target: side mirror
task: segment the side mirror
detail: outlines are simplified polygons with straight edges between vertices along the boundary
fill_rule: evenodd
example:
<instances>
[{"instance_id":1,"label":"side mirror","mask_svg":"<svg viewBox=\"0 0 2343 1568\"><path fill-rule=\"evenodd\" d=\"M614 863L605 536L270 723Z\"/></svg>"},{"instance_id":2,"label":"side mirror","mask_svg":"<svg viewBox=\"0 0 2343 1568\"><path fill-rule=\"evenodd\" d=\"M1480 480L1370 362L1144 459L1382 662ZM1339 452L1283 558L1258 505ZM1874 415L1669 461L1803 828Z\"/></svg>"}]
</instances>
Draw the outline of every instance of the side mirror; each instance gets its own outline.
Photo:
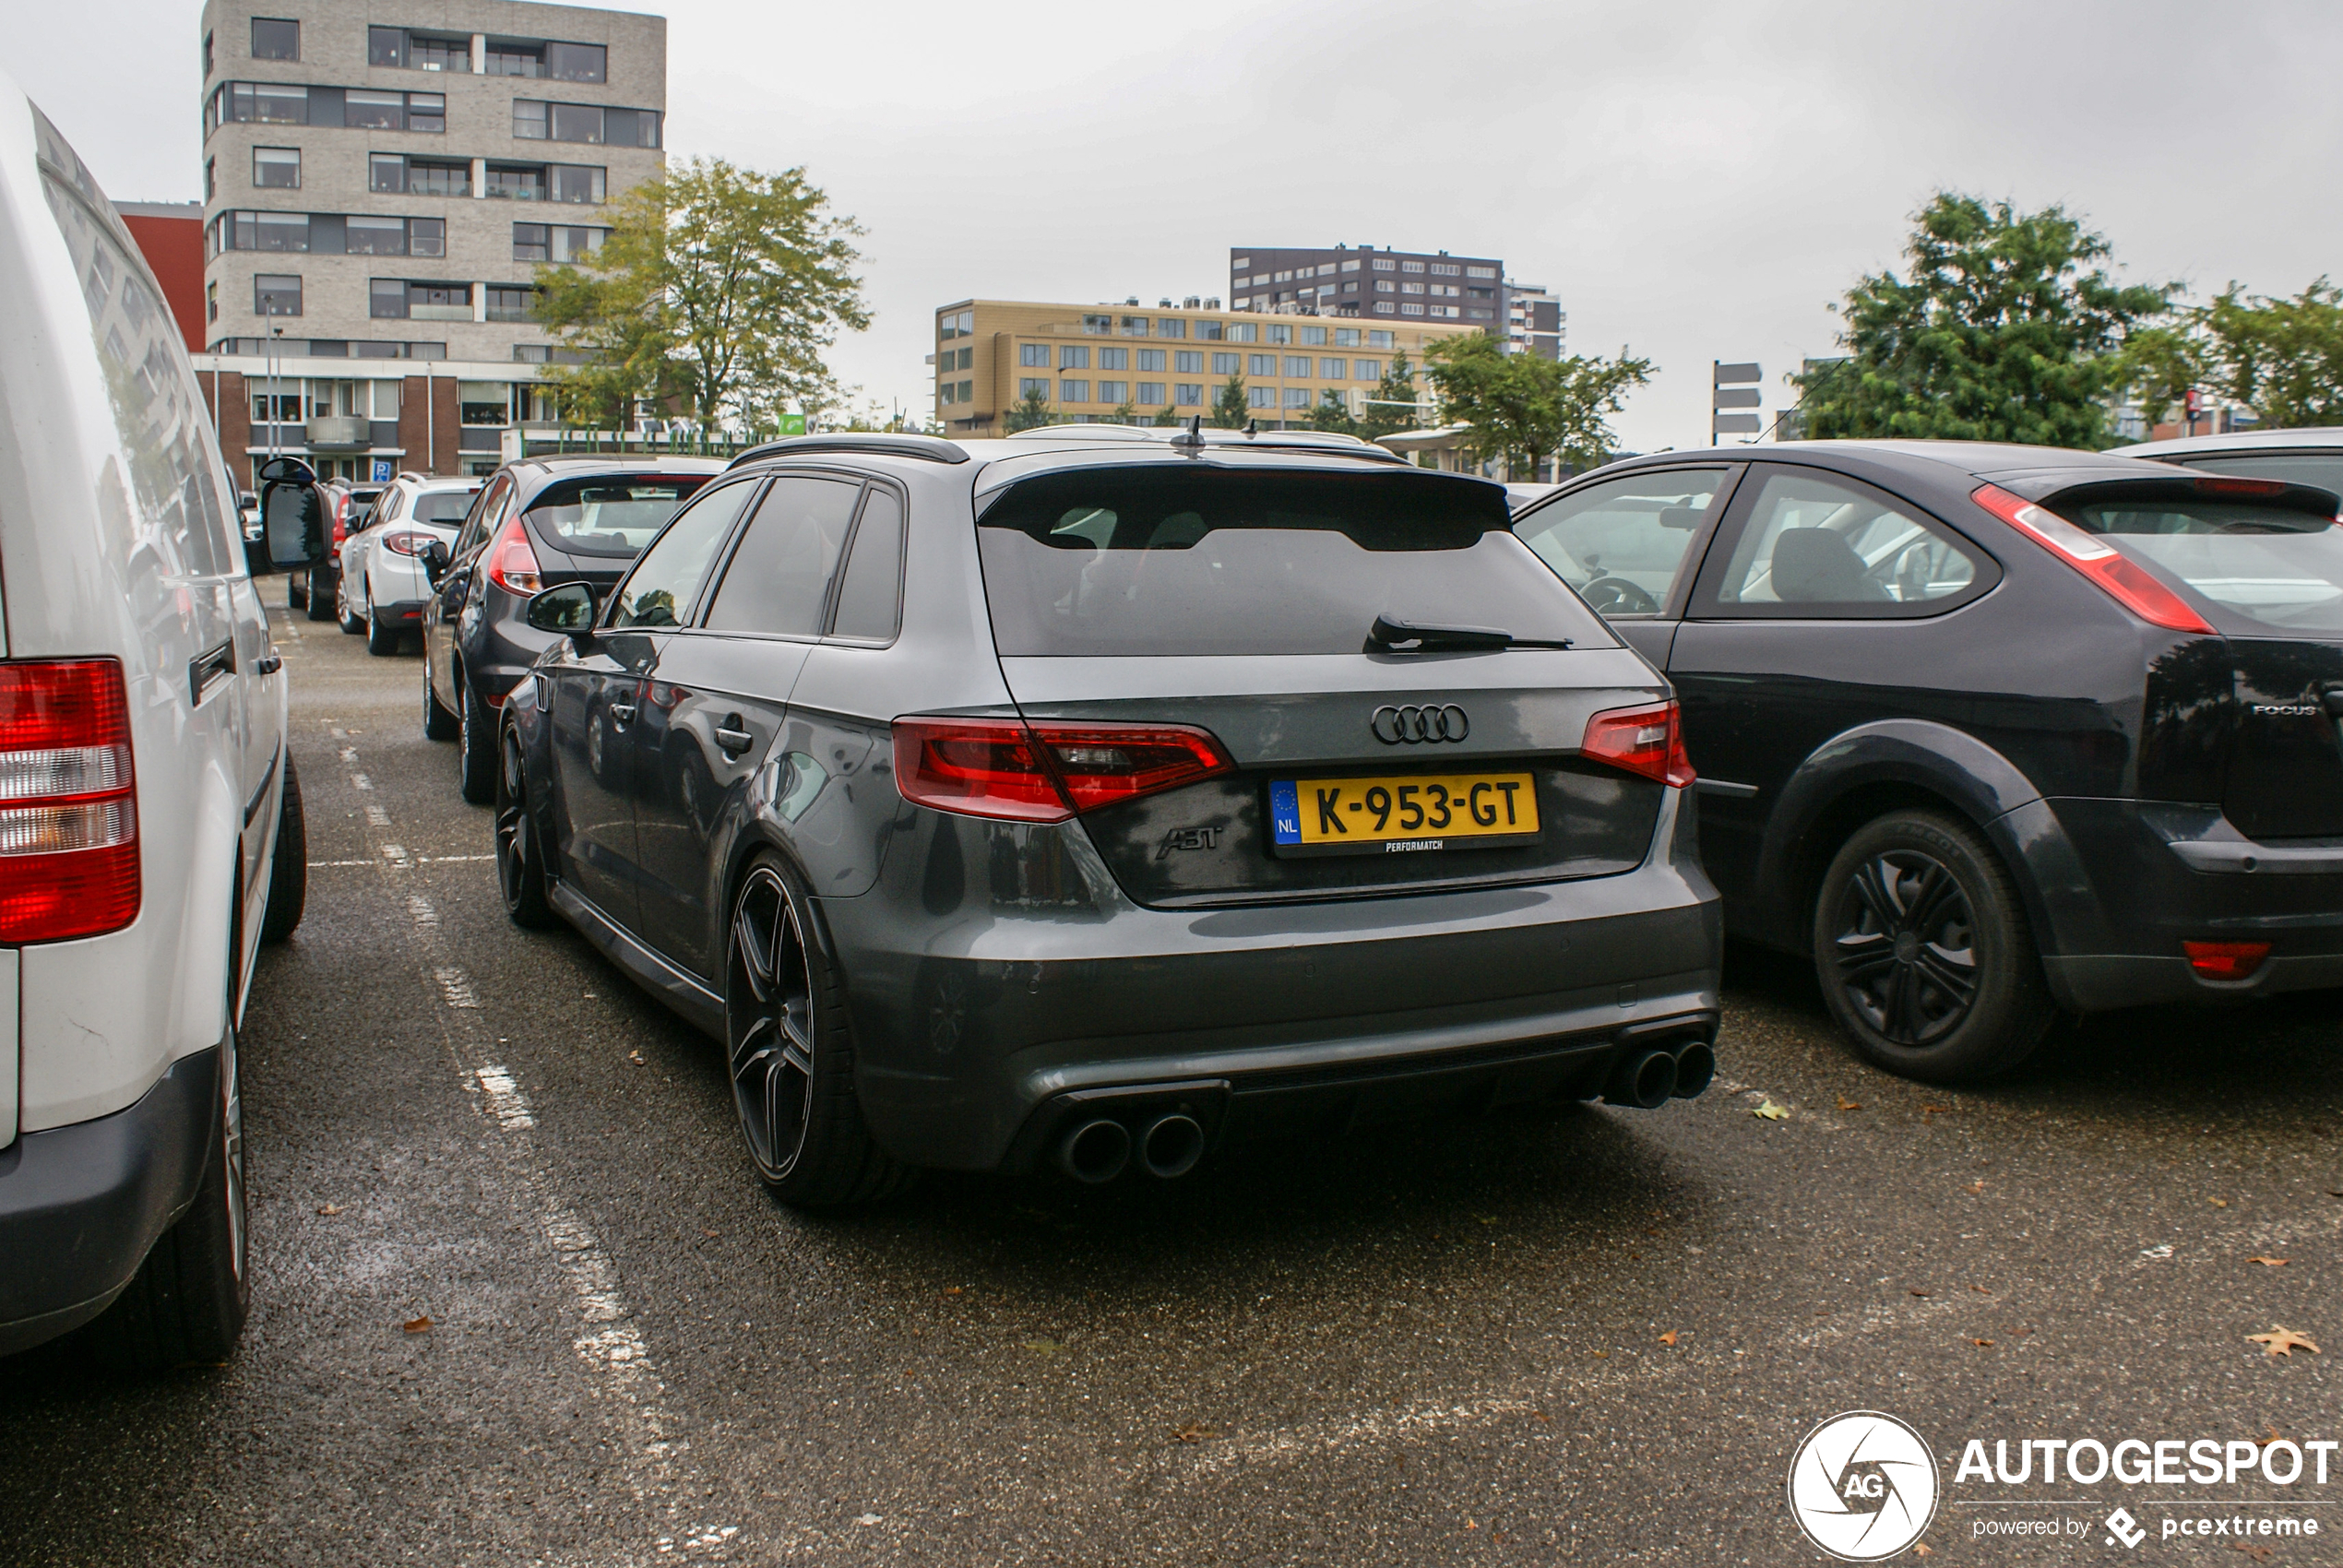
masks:
<instances>
[{"instance_id":1,"label":"side mirror","mask_svg":"<svg viewBox=\"0 0 2343 1568\"><path fill-rule=\"evenodd\" d=\"M314 482L286 478L265 483L261 503L268 556L272 565L287 568L309 564L325 558L327 512L325 499Z\"/></svg>"},{"instance_id":2,"label":"side mirror","mask_svg":"<svg viewBox=\"0 0 2343 1568\"><path fill-rule=\"evenodd\" d=\"M429 582L435 589L452 561L447 543L434 538L424 548L420 555Z\"/></svg>"},{"instance_id":3,"label":"side mirror","mask_svg":"<svg viewBox=\"0 0 2343 1568\"><path fill-rule=\"evenodd\" d=\"M526 608L526 623L532 628L543 632L564 634L581 645L591 635L597 606L592 588L585 583L573 583L548 588L532 597Z\"/></svg>"}]
</instances>

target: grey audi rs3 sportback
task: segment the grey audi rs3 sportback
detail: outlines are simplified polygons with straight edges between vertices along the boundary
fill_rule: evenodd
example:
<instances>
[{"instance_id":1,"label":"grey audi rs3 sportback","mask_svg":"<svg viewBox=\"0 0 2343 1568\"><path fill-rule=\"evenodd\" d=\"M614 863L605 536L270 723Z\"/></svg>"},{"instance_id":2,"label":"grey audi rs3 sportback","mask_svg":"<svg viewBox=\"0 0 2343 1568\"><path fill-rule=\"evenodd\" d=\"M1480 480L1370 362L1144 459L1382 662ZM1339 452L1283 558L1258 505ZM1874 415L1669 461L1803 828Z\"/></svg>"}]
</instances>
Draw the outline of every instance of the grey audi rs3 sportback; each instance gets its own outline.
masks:
<instances>
[{"instance_id":1,"label":"grey audi rs3 sportback","mask_svg":"<svg viewBox=\"0 0 2343 1568\"><path fill-rule=\"evenodd\" d=\"M878 1196L913 1170L1057 1167L1083 1181L1183 1175L1218 1142L1253 1137L1323 1140L1402 1115L1578 1097L1651 1109L1705 1088L1714 1070L1720 930L1717 895L1696 862L1690 771L1669 685L1512 534L1503 486L1417 469L1346 437L1064 426L984 443L896 436L793 437L751 450L690 501L608 595L577 582L539 593L528 620L556 637L503 707L494 849L509 913L524 926L568 921L660 999L723 1043L752 1162L785 1202L818 1206Z\"/></svg>"}]
</instances>

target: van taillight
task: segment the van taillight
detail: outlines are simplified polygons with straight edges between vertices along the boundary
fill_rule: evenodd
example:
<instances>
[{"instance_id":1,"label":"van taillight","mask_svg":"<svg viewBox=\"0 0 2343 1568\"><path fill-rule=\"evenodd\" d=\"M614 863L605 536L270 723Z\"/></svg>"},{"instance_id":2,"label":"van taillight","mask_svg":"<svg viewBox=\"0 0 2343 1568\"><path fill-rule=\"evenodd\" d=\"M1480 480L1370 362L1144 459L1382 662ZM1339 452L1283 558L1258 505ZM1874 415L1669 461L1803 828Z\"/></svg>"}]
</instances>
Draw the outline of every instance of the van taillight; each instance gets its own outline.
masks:
<instances>
[{"instance_id":1,"label":"van taillight","mask_svg":"<svg viewBox=\"0 0 2343 1568\"><path fill-rule=\"evenodd\" d=\"M1038 822L1057 822L1087 811L1166 790L1231 771L1235 765L1210 732L1188 726L1091 724L978 719L898 719L893 727L898 790L907 801L959 814Z\"/></svg>"},{"instance_id":2,"label":"van taillight","mask_svg":"<svg viewBox=\"0 0 2343 1568\"><path fill-rule=\"evenodd\" d=\"M506 524L489 551L487 568L488 580L508 592L520 597L533 597L542 587L540 565L520 515L516 514Z\"/></svg>"},{"instance_id":3,"label":"van taillight","mask_svg":"<svg viewBox=\"0 0 2343 1568\"><path fill-rule=\"evenodd\" d=\"M2161 581L2098 537L2063 517L1989 483L1972 492L1972 501L2029 538L2089 579L2130 611L2155 624L2174 631L2214 636L2215 629Z\"/></svg>"},{"instance_id":4,"label":"van taillight","mask_svg":"<svg viewBox=\"0 0 2343 1568\"><path fill-rule=\"evenodd\" d=\"M1588 718L1581 745L1581 754L1677 788L1689 787L1696 778L1682 737L1679 707L1673 700L1645 707L1600 711Z\"/></svg>"},{"instance_id":5,"label":"van taillight","mask_svg":"<svg viewBox=\"0 0 2343 1568\"><path fill-rule=\"evenodd\" d=\"M0 943L19 944L89 936L119 929L137 918L141 897L136 793L123 667L113 659L71 661L0 663Z\"/></svg>"}]
</instances>

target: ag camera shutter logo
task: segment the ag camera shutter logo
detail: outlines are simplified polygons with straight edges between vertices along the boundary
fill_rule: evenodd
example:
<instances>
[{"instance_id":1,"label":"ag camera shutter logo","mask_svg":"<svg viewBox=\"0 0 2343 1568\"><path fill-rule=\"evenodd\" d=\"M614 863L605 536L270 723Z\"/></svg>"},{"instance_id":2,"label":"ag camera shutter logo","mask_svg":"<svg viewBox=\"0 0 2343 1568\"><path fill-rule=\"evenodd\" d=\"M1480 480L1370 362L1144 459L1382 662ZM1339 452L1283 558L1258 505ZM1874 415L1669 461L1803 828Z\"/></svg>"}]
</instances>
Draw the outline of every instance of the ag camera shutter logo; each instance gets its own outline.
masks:
<instances>
[{"instance_id":1,"label":"ag camera shutter logo","mask_svg":"<svg viewBox=\"0 0 2343 1568\"><path fill-rule=\"evenodd\" d=\"M1845 1562L1866 1562L1890 1558L1918 1540L1933 1520L1940 1499L1939 1472L1932 1452L1915 1430L1897 1418L1874 1411L1849 1411L1827 1419L1807 1435L1794 1455L1788 1480L1788 1499L1792 1515L1807 1538L1824 1551Z\"/></svg>"}]
</instances>

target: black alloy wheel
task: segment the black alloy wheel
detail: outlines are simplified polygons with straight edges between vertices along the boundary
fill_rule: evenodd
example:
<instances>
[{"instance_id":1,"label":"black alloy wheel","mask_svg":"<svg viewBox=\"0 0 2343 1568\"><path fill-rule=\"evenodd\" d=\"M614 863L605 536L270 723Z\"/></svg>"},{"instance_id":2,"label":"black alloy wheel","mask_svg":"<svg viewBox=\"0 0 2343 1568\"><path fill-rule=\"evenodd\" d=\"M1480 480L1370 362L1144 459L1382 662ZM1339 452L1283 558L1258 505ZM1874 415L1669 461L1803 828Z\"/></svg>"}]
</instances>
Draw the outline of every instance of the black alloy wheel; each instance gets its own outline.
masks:
<instances>
[{"instance_id":1,"label":"black alloy wheel","mask_svg":"<svg viewBox=\"0 0 2343 1568\"><path fill-rule=\"evenodd\" d=\"M467 802L478 805L494 803L497 766L495 757L496 713L468 682L459 678L458 683L458 792Z\"/></svg>"},{"instance_id":2,"label":"black alloy wheel","mask_svg":"<svg viewBox=\"0 0 2343 1568\"><path fill-rule=\"evenodd\" d=\"M528 790L522 744L517 730L507 724L502 737L495 806L494 840L495 861L505 909L513 922L527 929L544 929L555 923L548 901L544 866Z\"/></svg>"},{"instance_id":3,"label":"black alloy wheel","mask_svg":"<svg viewBox=\"0 0 2343 1568\"><path fill-rule=\"evenodd\" d=\"M353 612L349 596L347 576L337 577L336 597L336 616L341 630L347 635L358 635L367 629L367 618Z\"/></svg>"},{"instance_id":4,"label":"black alloy wheel","mask_svg":"<svg viewBox=\"0 0 2343 1568\"><path fill-rule=\"evenodd\" d=\"M807 936L803 897L779 861L764 857L753 863L734 898L728 933L725 1004L729 1070L743 1137L758 1177L785 1202L808 1207L867 1201L900 1188L911 1174L879 1149L865 1129L853 1090L849 1024L838 974Z\"/></svg>"},{"instance_id":5,"label":"black alloy wheel","mask_svg":"<svg viewBox=\"0 0 2343 1568\"><path fill-rule=\"evenodd\" d=\"M2038 1044L2053 1013L2016 889L1989 848L1966 826L1927 812L1902 812L1866 824L1843 845L1825 876L1815 915L1814 949L1818 977L1834 1014L1871 1060L1899 1074L1940 1082L1983 1076L2013 1066Z\"/></svg>"},{"instance_id":6,"label":"black alloy wheel","mask_svg":"<svg viewBox=\"0 0 2343 1568\"><path fill-rule=\"evenodd\" d=\"M317 564L307 567L307 585L303 597L303 612L307 619L313 622L324 622L334 618L337 588L331 572L325 564Z\"/></svg>"},{"instance_id":7,"label":"black alloy wheel","mask_svg":"<svg viewBox=\"0 0 2343 1568\"><path fill-rule=\"evenodd\" d=\"M426 739L434 741L446 741L458 739L460 733L460 720L440 702L434 686L428 634L426 632L422 685L423 732Z\"/></svg>"}]
</instances>

